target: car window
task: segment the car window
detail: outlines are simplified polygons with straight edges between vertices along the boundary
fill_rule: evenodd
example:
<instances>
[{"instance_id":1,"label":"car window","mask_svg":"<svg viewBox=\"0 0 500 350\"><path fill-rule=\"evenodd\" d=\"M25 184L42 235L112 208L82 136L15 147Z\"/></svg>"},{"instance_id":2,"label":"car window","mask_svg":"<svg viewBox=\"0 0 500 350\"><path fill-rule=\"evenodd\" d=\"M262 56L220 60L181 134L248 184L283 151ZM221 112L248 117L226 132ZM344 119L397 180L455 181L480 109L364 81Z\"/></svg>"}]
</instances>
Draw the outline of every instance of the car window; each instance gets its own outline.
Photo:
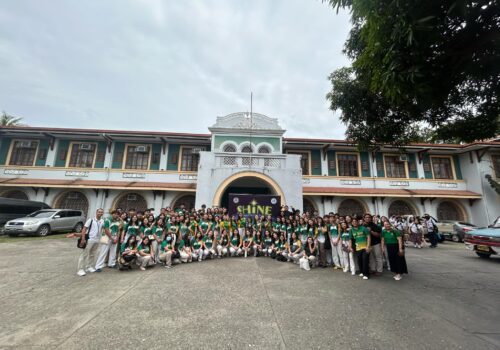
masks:
<instances>
[{"instance_id":1,"label":"car window","mask_svg":"<svg viewBox=\"0 0 500 350\"><path fill-rule=\"evenodd\" d=\"M55 216L58 215L61 217L59 218L63 218L67 217L67 211L60 211L58 212L57 212Z\"/></svg>"},{"instance_id":2,"label":"car window","mask_svg":"<svg viewBox=\"0 0 500 350\"><path fill-rule=\"evenodd\" d=\"M500 228L500 216L493 225L494 228Z\"/></svg>"},{"instance_id":3,"label":"car window","mask_svg":"<svg viewBox=\"0 0 500 350\"><path fill-rule=\"evenodd\" d=\"M76 217L81 216L81 212L79 211L69 211L68 214L69 217Z\"/></svg>"},{"instance_id":4,"label":"car window","mask_svg":"<svg viewBox=\"0 0 500 350\"><path fill-rule=\"evenodd\" d=\"M54 211L36 211L28 215L28 217L45 218L52 216L54 213Z\"/></svg>"}]
</instances>

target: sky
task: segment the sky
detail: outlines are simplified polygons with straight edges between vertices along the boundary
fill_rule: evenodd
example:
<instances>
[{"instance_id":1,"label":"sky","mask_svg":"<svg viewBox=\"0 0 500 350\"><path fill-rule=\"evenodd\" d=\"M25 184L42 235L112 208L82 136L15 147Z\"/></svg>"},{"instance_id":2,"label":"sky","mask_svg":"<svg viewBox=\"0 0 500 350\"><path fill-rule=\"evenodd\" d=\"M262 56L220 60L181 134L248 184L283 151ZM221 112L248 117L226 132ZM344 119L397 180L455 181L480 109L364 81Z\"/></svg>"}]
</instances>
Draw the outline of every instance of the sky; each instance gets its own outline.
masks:
<instances>
[{"instance_id":1,"label":"sky","mask_svg":"<svg viewBox=\"0 0 500 350\"><path fill-rule=\"evenodd\" d=\"M0 11L0 109L11 115L23 117L23 122L31 126L66 127L206 133L218 116L250 110L250 92L253 92L253 111L277 118L289 137L344 138L345 127L338 119L339 113L330 111L325 96L331 87L327 76L335 69L350 64L341 52L350 28L348 12L337 12L319 0L87 0L83 1L73 0L17 0L1 2Z\"/></svg>"}]
</instances>

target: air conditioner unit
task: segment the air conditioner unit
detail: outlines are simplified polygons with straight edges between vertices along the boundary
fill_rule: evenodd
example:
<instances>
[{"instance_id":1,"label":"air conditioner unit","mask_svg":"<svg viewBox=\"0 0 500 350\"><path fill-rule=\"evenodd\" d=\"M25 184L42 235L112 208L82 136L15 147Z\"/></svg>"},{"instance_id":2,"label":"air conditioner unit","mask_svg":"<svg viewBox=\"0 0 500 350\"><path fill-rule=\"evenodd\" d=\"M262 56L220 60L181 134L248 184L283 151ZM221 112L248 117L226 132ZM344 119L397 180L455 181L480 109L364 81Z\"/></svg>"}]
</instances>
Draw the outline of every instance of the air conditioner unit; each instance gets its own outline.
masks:
<instances>
[{"instance_id":1,"label":"air conditioner unit","mask_svg":"<svg viewBox=\"0 0 500 350\"><path fill-rule=\"evenodd\" d=\"M127 194L127 200L130 201L136 201L137 199L137 195L133 194L129 194L128 196Z\"/></svg>"},{"instance_id":2,"label":"air conditioner unit","mask_svg":"<svg viewBox=\"0 0 500 350\"><path fill-rule=\"evenodd\" d=\"M406 155L400 155L399 157L399 161L406 162L408 161L408 156Z\"/></svg>"},{"instance_id":3,"label":"air conditioner unit","mask_svg":"<svg viewBox=\"0 0 500 350\"><path fill-rule=\"evenodd\" d=\"M92 148L92 144L84 143L83 143L79 145L79 149L82 150L91 150Z\"/></svg>"},{"instance_id":4,"label":"air conditioner unit","mask_svg":"<svg viewBox=\"0 0 500 350\"><path fill-rule=\"evenodd\" d=\"M147 146L139 146L135 147L134 151L137 152L147 152Z\"/></svg>"},{"instance_id":5,"label":"air conditioner unit","mask_svg":"<svg viewBox=\"0 0 500 350\"><path fill-rule=\"evenodd\" d=\"M196 147L192 148L192 154L199 154L199 152L207 150L206 149L206 147Z\"/></svg>"},{"instance_id":6,"label":"air conditioner unit","mask_svg":"<svg viewBox=\"0 0 500 350\"><path fill-rule=\"evenodd\" d=\"M18 147L23 148L32 148L34 143L35 142L27 141L21 141L18 145Z\"/></svg>"}]
</instances>

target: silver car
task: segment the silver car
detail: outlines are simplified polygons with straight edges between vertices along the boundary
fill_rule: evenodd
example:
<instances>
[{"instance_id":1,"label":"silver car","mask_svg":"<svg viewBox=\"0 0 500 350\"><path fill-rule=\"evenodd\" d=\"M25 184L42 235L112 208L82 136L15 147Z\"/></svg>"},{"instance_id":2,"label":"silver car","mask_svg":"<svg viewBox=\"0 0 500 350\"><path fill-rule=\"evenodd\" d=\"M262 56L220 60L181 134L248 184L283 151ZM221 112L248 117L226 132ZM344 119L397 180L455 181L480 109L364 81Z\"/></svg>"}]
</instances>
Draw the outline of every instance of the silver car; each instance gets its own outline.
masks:
<instances>
[{"instance_id":1,"label":"silver car","mask_svg":"<svg viewBox=\"0 0 500 350\"><path fill-rule=\"evenodd\" d=\"M81 232L85 219L84 213L80 210L60 209L47 209L43 210L39 210L24 217L12 220L7 222L4 229L6 234L10 236L16 236L20 234L35 234L39 236L46 236L52 232L66 232L70 231L75 232Z\"/></svg>"}]
</instances>

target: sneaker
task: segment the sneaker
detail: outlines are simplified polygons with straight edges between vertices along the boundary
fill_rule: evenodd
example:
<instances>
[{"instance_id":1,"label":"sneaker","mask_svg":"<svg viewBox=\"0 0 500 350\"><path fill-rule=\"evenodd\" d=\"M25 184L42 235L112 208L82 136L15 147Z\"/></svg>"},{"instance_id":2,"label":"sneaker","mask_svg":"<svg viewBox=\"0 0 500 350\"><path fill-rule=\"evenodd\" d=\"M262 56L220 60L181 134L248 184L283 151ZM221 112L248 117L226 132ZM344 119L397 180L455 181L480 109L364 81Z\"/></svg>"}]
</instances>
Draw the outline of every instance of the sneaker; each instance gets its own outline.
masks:
<instances>
[{"instance_id":1,"label":"sneaker","mask_svg":"<svg viewBox=\"0 0 500 350\"><path fill-rule=\"evenodd\" d=\"M82 269L83 270L79 270L77 273L78 276L82 276L81 277L86 275L86 272Z\"/></svg>"},{"instance_id":2,"label":"sneaker","mask_svg":"<svg viewBox=\"0 0 500 350\"><path fill-rule=\"evenodd\" d=\"M362 277L364 276L363 273L360 273L359 276Z\"/></svg>"},{"instance_id":3,"label":"sneaker","mask_svg":"<svg viewBox=\"0 0 500 350\"><path fill-rule=\"evenodd\" d=\"M356 275L355 272L352 272L351 275L354 276Z\"/></svg>"},{"instance_id":4,"label":"sneaker","mask_svg":"<svg viewBox=\"0 0 500 350\"><path fill-rule=\"evenodd\" d=\"M87 269L87 272L93 273L97 271L93 268L91 267Z\"/></svg>"},{"instance_id":5,"label":"sneaker","mask_svg":"<svg viewBox=\"0 0 500 350\"><path fill-rule=\"evenodd\" d=\"M102 270L102 269L99 268L94 271L98 273L103 271Z\"/></svg>"},{"instance_id":6,"label":"sneaker","mask_svg":"<svg viewBox=\"0 0 500 350\"><path fill-rule=\"evenodd\" d=\"M140 269L142 271L146 271L146 268L141 266Z\"/></svg>"},{"instance_id":7,"label":"sneaker","mask_svg":"<svg viewBox=\"0 0 500 350\"><path fill-rule=\"evenodd\" d=\"M172 266L166 265L165 264L165 268L169 269L173 267Z\"/></svg>"},{"instance_id":8,"label":"sneaker","mask_svg":"<svg viewBox=\"0 0 500 350\"><path fill-rule=\"evenodd\" d=\"M365 280L368 280L368 277L367 276L363 276L364 281Z\"/></svg>"},{"instance_id":9,"label":"sneaker","mask_svg":"<svg viewBox=\"0 0 500 350\"><path fill-rule=\"evenodd\" d=\"M395 276L394 278L397 282L398 281L402 279L402 277L400 274L399 276Z\"/></svg>"}]
</instances>

